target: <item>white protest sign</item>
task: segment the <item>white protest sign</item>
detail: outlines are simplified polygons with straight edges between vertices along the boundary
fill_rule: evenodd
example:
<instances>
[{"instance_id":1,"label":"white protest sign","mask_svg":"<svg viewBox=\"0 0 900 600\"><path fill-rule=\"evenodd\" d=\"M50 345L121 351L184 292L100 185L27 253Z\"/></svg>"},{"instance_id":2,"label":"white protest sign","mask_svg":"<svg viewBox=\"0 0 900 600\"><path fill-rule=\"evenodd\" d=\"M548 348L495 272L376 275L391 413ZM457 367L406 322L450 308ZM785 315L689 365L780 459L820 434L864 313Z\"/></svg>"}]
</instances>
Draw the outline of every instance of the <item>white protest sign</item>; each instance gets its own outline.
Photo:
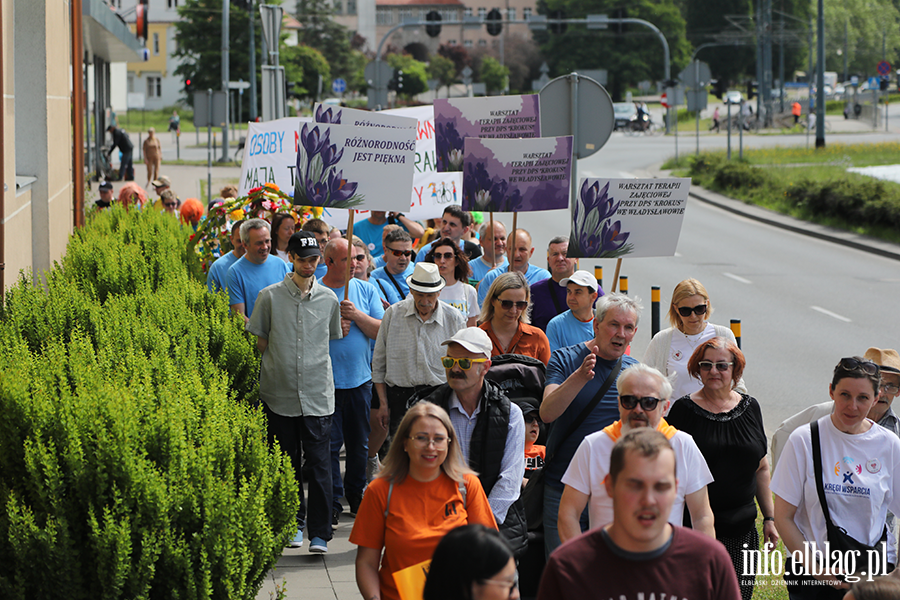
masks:
<instances>
[{"instance_id":1,"label":"white protest sign","mask_svg":"<svg viewBox=\"0 0 900 600\"><path fill-rule=\"evenodd\" d=\"M360 127L381 127L415 129L418 124L417 119L388 113L383 111L369 111L336 106L327 106L317 102L314 112L314 121L318 123L325 123L349 125Z\"/></svg>"},{"instance_id":2,"label":"white protest sign","mask_svg":"<svg viewBox=\"0 0 900 600\"><path fill-rule=\"evenodd\" d=\"M583 179L578 197L574 199L573 220L568 252L569 258L605 258L671 256L675 253L681 229L691 182L690 178L667 178L663 179Z\"/></svg>"}]
</instances>

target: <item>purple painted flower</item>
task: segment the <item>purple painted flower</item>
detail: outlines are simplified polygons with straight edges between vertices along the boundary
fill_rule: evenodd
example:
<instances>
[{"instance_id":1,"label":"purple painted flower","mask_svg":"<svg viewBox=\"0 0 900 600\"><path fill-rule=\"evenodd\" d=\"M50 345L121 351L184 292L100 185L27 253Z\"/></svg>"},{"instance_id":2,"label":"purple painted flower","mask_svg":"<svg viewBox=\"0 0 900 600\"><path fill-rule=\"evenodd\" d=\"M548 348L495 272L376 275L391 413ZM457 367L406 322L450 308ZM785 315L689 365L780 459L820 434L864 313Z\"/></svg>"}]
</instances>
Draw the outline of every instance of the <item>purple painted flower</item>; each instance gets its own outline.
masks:
<instances>
[{"instance_id":1,"label":"purple painted flower","mask_svg":"<svg viewBox=\"0 0 900 600\"><path fill-rule=\"evenodd\" d=\"M324 110L324 105L320 103L316 110L315 118L315 122L329 124L341 124L342 111L338 111L334 114L331 107Z\"/></svg>"},{"instance_id":2,"label":"purple painted flower","mask_svg":"<svg viewBox=\"0 0 900 600\"><path fill-rule=\"evenodd\" d=\"M306 183L306 202L312 206L325 206L328 198L328 187L322 182L314 182L307 180Z\"/></svg>"},{"instance_id":3,"label":"purple painted flower","mask_svg":"<svg viewBox=\"0 0 900 600\"><path fill-rule=\"evenodd\" d=\"M318 126L314 126L310 131L308 122L303 124L300 135L300 142L310 158L319 153L327 142L328 129L323 137Z\"/></svg>"},{"instance_id":4,"label":"purple painted flower","mask_svg":"<svg viewBox=\"0 0 900 600\"><path fill-rule=\"evenodd\" d=\"M338 152L336 145L332 144L324 148L320 154L323 165L323 170L327 169L337 164L341 159L344 149L342 148Z\"/></svg>"},{"instance_id":5,"label":"purple painted flower","mask_svg":"<svg viewBox=\"0 0 900 600\"><path fill-rule=\"evenodd\" d=\"M328 178L328 187L330 199L328 206L339 206L351 198L355 193L358 186L358 182L350 182L342 178L342 170L335 173L333 169Z\"/></svg>"},{"instance_id":6,"label":"purple painted flower","mask_svg":"<svg viewBox=\"0 0 900 600\"><path fill-rule=\"evenodd\" d=\"M446 122L436 122L437 133L436 138L436 150L438 166L438 171L457 171L461 170L461 160L458 160L463 150L463 139L457 130L455 121L450 121Z\"/></svg>"},{"instance_id":7,"label":"purple painted flower","mask_svg":"<svg viewBox=\"0 0 900 600\"><path fill-rule=\"evenodd\" d=\"M612 224L608 219L603 225L601 235L602 241L601 252L605 253L610 252L615 252L619 250L625 245L630 233L621 231L621 221L616 221Z\"/></svg>"}]
</instances>

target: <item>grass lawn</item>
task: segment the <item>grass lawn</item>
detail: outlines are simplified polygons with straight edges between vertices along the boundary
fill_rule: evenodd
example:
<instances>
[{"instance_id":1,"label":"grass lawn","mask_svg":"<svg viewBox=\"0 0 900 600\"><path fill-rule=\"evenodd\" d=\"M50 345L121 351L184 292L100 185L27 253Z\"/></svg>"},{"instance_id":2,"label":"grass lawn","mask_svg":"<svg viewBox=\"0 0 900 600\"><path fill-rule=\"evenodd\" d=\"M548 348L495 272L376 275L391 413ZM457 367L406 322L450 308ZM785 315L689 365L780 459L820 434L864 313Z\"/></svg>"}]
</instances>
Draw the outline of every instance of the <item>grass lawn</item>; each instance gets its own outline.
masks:
<instances>
[{"instance_id":1,"label":"grass lawn","mask_svg":"<svg viewBox=\"0 0 900 600\"><path fill-rule=\"evenodd\" d=\"M794 185L802 185L811 180L819 181L872 182L872 178L846 171L848 167L857 167L894 164L900 163L900 143L880 143L876 144L830 144L820 150L801 147L782 147L744 150L743 163L765 168L766 184L755 187L738 187L726 190L716 190L713 173L693 174L693 182L705 188L715 190L736 199L801 219L882 239L891 242L900 243L900 233L893 228L880 225L876 222L870 222L863 225L850 225L842 219L819 215L804 207L794 204L787 194ZM674 176L689 176L689 166L693 156L683 156L676 165L675 160L669 160L663 165L663 169L673 169ZM886 194L900 201L900 184L884 181L883 185ZM733 151L732 162L738 162ZM724 155L724 151L715 154Z\"/></svg>"}]
</instances>

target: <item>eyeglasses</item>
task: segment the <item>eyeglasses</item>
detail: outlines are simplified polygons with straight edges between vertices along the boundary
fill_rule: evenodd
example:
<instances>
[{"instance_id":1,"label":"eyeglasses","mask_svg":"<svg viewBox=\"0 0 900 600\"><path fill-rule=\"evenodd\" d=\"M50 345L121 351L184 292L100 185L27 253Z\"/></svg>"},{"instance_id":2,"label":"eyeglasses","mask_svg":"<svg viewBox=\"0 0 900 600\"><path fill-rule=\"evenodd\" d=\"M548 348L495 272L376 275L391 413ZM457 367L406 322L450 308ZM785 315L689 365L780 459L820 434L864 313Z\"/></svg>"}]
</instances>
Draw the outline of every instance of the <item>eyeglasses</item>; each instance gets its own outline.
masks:
<instances>
[{"instance_id":1,"label":"eyeglasses","mask_svg":"<svg viewBox=\"0 0 900 600\"><path fill-rule=\"evenodd\" d=\"M874 362L865 359L861 360L852 357L841 359L838 366L844 370L853 371L861 371L869 375L878 375L880 371L879 367Z\"/></svg>"},{"instance_id":2,"label":"eyeglasses","mask_svg":"<svg viewBox=\"0 0 900 600\"><path fill-rule=\"evenodd\" d=\"M702 304L694 307L678 307L678 313L683 317L689 317L692 313L698 315L702 315L706 314L708 306L707 304Z\"/></svg>"},{"instance_id":3,"label":"eyeglasses","mask_svg":"<svg viewBox=\"0 0 900 600\"><path fill-rule=\"evenodd\" d=\"M351 258L357 261L361 261L365 260L366 256L365 254L361 254L353 256Z\"/></svg>"},{"instance_id":4,"label":"eyeglasses","mask_svg":"<svg viewBox=\"0 0 900 600\"><path fill-rule=\"evenodd\" d=\"M423 434L418 434L410 437L418 447L425 448L432 444L437 448L445 448L450 441L449 437L441 436L436 436L432 438Z\"/></svg>"},{"instance_id":5,"label":"eyeglasses","mask_svg":"<svg viewBox=\"0 0 900 600\"><path fill-rule=\"evenodd\" d=\"M894 395L900 392L900 385L889 383L881 383L881 389L889 394Z\"/></svg>"},{"instance_id":6,"label":"eyeglasses","mask_svg":"<svg viewBox=\"0 0 900 600\"><path fill-rule=\"evenodd\" d=\"M518 586L518 573L516 573L514 581L505 580L501 580L487 579L479 580L479 583L487 585L495 585L510 589L508 593L510 598L513 596L513 592Z\"/></svg>"},{"instance_id":7,"label":"eyeglasses","mask_svg":"<svg viewBox=\"0 0 900 600\"><path fill-rule=\"evenodd\" d=\"M619 397L620 405L627 410L633 410L639 403L644 411L651 411L655 410L661 399L653 397L639 397L632 395L623 395Z\"/></svg>"},{"instance_id":8,"label":"eyeglasses","mask_svg":"<svg viewBox=\"0 0 900 600\"><path fill-rule=\"evenodd\" d=\"M524 416L525 423L528 424L535 422L542 423L541 419L537 413L532 412Z\"/></svg>"},{"instance_id":9,"label":"eyeglasses","mask_svg":"<svg viewBox=\"0 0 900 600\"><path fill-rule=\"evenodd\" d=\"M714 366L718 372L723 372L729 370L733 364L733 362L729 362L721 361L717 362L707 361L700 361L698 365L701 371L710 371Z\"/></svg>"},{"instance_id":10,"label":"eyeglasses","mask_svg":"<svg viewBox=\"0 0 900 600\"><path fill-rule=\"evenodd\" d=\"M177 203L164 203L164 206L167 207L176 207L177 205Z\"/></svg>"},{"instance_id":11,"label":"eyeglasses","mask_svg":"<svg viewBox=\"0 0 900 600\"><path fill-rule=\"evenodd\" d=\"M500 303L503 310L509 310L515 306L516 310L521 311L526 309L528 305L528 301L520 301L502 300L496 299Z\"/></svg>"},{"instance_id":12,"label":"eyeglasses","mask_svg":"<svg viewBox=\"0 0 900 600\"><path fill-rule=\"evenodd\" d=\"M411 250L396 250L389 248L385 249L389 251L396 257L404 257L402 256L410 257L414 255L414 252Z\"/></svg>"},{"instance_id":13,"label":"eyeglasses","mask_svg":"<svg viewBox=\"0 0 900 600\"><path fill-rule=\"evenodd\" d=\"M447 356L441 357L441 363L445 369L452 369L457 363L462 370L469 370L473 364L486 362L489 359L483 358L479 359L461 358L455 358Z\"/></svg>"},{"instance_id":14,"label":"eyeglasses","mask_svg":"<svg viewBox=\"0 0 900 600\"><path fill-rule=\"evenodd\" d=\"M455 253L451 252L448 252L444 253L435 253L434 256L434 260L442 259L447 260L453 259L455 257Z\"/></svg>"}]
</instances>

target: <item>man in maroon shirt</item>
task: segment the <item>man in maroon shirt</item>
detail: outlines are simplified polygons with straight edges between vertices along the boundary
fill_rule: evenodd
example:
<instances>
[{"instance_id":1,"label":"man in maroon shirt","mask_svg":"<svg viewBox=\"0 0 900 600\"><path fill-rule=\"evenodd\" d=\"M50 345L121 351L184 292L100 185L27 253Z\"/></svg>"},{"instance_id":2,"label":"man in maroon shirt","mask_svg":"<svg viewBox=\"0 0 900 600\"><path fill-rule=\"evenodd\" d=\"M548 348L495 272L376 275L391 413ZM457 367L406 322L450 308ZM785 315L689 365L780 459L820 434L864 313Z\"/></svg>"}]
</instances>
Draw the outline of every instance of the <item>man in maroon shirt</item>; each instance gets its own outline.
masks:
<instances>
[{"instance_id":1,"label":"man in maroon shirt","mask_svg":"<svg viewBox=\"0 0 900 600\"><path fill-rule=\"evenodd\" d=\"M724 546L709 537L686 528L670 525L667 520L676 495L677 483L674 451L664 435L648 428L639 428L624 435L612 450L609 473L605 481L607 491L613 502L613 522L569 540L552 553L545 569L538 593L538 600L585 598L636 600L640 598L675 598L687 600L737 600L741 598L735 572Z\"/></svg>"}]
</instances>

